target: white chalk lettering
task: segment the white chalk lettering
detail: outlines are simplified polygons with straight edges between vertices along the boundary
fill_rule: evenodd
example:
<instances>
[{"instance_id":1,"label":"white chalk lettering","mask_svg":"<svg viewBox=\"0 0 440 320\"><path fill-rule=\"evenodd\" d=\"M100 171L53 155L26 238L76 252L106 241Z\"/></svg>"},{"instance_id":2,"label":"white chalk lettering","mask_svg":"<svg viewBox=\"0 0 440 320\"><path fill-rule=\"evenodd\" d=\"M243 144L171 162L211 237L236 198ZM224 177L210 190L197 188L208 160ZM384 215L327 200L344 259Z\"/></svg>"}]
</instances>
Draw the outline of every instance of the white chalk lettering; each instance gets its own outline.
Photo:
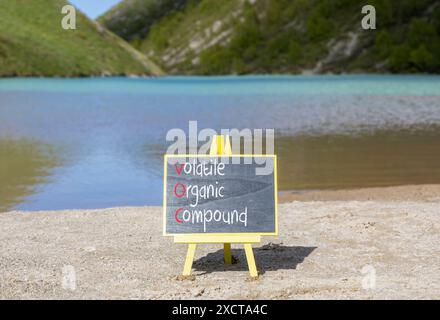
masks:
<instances>
[{"instance_id":1,"label":"white chalk lettering","mask_svg":"<svg viewBox=\"0 0 440 320\"><path fill-rule=\"evenodd\" d=\"M247 227L247 221L248 217L247 212L248 210L246 206L241 212L235 209L230 211L213 210L209 209L194 210L186 209L183 211L182 218L185 223L196 224L203 224L203 231L207 233L207 225L211 223L224 223L230 225L241 224Z\"/></svg>"},{"instance_id":2,"label":"white chalk lettering","mask_svg":"<svg viewBox=\"0 0 440 320\"><path fill-rule=\"evenodd\" d=\"M203 161L199 163L195 161L185 163L183 170L185 174L203 177L208 176L224 176L225 163L218 163L216 159L212 159L209 161Z\"/></svg>"},{"instance_id":3,"label":"white chalk lettering","mask_svg":"<svg viewBox=\"0 0 440 320\"><path fill-rule=\"evenodd\" d=\"M205 200L223 198L224 196L224 186L220 186L217 180L215 184L201 185L187 185L186 188L187 193L186 195L189 200L192 195L192 200L190 204L191 207L196 207L199 203L199 199Z\"/></svg>"}]
</instances>

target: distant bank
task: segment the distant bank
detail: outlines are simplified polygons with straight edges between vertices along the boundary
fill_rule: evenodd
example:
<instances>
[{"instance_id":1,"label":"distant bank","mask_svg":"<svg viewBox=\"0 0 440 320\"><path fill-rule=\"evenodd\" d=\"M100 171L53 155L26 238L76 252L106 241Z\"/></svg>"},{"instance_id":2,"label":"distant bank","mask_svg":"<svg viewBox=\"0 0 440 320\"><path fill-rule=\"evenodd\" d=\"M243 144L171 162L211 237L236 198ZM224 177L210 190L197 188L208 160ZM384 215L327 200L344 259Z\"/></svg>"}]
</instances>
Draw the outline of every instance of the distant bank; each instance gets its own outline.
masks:
<instances>
[{"instance_id":1,"label":"distant bank","mask_svg":"<svg viewBox=\"0 0 440 320\"><path fill-rule=\"evenodd\" d=\"M94 22L77 10L77 30L65 30L61 28L62 15L61 10L68 2L64 0L41 0L27 1L26 5L14 0L3 0L0 4L0 77L78 77L101 76L137 76L169 74L182 75L286 74L394 73L399 74L416 73L440 74L440 4L437 0L415 1L405 0L369 1L377 10L377 27L374 31L361 29L361 5L358 0L330 1L250 0L246 1L222 0L137 0L123 1Z\"/></svg>"},{"instance_id":2,"label":"distant bank","mask_svg":"<svg viewBox=\"0 0 440 320\"><path fill-rule=\"evenodd\" d=\"M357 0L330 1L326 0L302 1L280 0L248 0L244 1L230 0L124 0L98 19L100 23L129 42L159 65L169 74L206 75L237 74L368 73L440 73L440 2L436 0L415 1L411 0L371 0L366 2ZM364 15L361 10L366 3L375 7L377 28L364 30L360 25Z\"/></svg>"}]
</instances>

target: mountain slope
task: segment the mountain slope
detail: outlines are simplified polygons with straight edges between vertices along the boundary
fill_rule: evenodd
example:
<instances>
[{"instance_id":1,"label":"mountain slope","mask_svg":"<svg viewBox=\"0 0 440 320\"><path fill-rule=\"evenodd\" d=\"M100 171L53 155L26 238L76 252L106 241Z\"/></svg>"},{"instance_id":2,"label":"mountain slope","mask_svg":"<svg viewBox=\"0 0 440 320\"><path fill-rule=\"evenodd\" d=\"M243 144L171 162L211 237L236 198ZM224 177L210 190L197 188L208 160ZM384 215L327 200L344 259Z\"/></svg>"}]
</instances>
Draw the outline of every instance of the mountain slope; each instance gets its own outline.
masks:
<instances>
[{"instance_id":1,"label":"mountain slope","mask_svg":"<svg viewBox=\"0 0 440 320\"><path fill-rule=\"evenodd\" d=\"M151 26L158 22L164 17L176 11L182 10L190 0L127 0L118 4L102 16L97 19L99 23L105 25L111 30L118 30L118 35L129 41L136 39L143 39L148 33Z\"/></svg>"},{"instance_id":2,"label":"mountain slope","mask_svg":"<svg viewBox=\"0 0 440 320\"><path fill-rule=\"evenodd\" d=\"M142 38L138 48L167 71L176 74L231 74L262 73L392 72L402 73L417 72L440 72L440 4L438 0L371 0L367 3L376 6L377 16L377 30L365 30L361 28L361 9L367 2L359 0L199 0L187 2L182 7L171 12L164 11L160 20L142 19L148 27L144 35L138 33ZM112 31L128 39L133 39L126 28L123 32L113 24L110 16L105 15L104 23ZM133 20L133 11L119 11L116 7L111 14L126 23ZM125 0L120 7L136 2L140 7L142 0ZM158 2L162 0L149 0Z\"/></svg>"},{"instance_id":3,"label":"mountain slope","mask_svg":"<svg viewBox=\"0 0 440 320\"><path fill-rule=\"evenodd\" d=\"M125 75L132 74L141 75L161 73L160 69L147 58L132 48L123 40L87 18L77 10L77 30L64 30L61 26L62 15L61 8L68 3L63 0L34 0L30 1L2 0L0 4L0 76L74 76L107 75Z\"/></svg>"}]
</instances>

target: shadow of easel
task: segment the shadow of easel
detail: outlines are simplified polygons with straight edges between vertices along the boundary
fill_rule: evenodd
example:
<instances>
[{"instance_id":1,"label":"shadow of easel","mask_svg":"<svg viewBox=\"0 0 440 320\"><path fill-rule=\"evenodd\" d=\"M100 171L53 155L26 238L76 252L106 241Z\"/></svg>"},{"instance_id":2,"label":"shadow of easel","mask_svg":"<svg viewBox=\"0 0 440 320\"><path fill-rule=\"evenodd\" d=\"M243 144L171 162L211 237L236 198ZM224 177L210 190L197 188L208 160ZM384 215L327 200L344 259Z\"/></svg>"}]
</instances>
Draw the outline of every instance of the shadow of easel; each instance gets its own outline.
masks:
<instances>
[{"instance_id":1,"label":"shadow of easel","mask_svg":"<svg viewBox=\"0 0 440 320\"><path fill-rule=\"evenodd\" d=\"M293 270L307 258L317 247L291 246L285 246L281 244L273 244L271 243L260 247L254 248L257 254L258 268L261 275L268 271L286 270L290 269ZM201 274L207 274L215 272L232 271L245 271L248 267L241 262L244 257L243 250L237 249L233 249L231 252L236 261L235 265L229 266L225 266L218 263L222 258L223 254L223 250L219 250L215 252L210 253L205 256L198 259L194 262L194 270L203 272Z\"/></svg>"}]
</instances>

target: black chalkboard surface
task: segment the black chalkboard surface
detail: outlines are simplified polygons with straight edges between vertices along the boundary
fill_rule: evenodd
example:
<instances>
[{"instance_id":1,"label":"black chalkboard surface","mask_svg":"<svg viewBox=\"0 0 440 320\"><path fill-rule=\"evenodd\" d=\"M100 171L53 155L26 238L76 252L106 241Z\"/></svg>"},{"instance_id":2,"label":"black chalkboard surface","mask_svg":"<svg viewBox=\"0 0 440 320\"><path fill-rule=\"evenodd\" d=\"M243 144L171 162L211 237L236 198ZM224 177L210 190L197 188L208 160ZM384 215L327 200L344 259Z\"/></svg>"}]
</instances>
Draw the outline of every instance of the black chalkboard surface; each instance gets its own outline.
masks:
<instances>
[{"instance_id":1,"label":"black chalkboard surface","mask_svg":"<svg viewBox=\"0 0 440 320\"><path fill-rule=\"evenodd\" d=\"M166 155L165 160L164 203L164 235L189 234L234 234L243 233L267 235L277 235L276 172L276 156L174 156Z\"/></svg>"}]
</instances>

